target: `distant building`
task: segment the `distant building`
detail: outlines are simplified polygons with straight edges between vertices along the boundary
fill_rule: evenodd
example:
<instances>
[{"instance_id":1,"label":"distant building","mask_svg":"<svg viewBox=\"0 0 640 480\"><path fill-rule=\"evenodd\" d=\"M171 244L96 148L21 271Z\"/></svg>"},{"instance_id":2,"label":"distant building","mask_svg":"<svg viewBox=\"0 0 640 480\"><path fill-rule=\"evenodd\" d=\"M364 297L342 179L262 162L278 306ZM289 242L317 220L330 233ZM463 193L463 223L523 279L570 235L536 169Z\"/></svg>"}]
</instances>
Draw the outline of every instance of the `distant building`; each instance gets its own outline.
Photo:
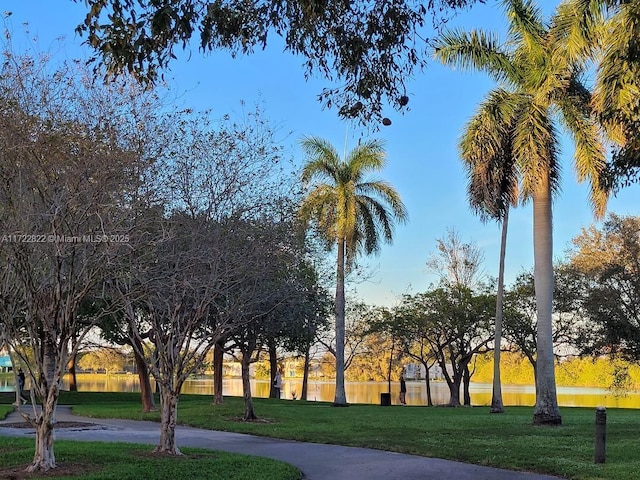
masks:
<instances>
[{"instance_id":1,"label":"distant building","mask_svg":"<svg viewBox=\"0 0 640 480\"><path fill-rule=\"evenodd\" d=\"M11 371L13 367L10 357L7 355L0 355L0 372L5 373Z\"/></svg>"},{"instance_id":2,"label":"distant building","mask_svg":"<svg viewBox=\"0 0 640 480\"><path fill-rule=\"evenodd\" d=\"M304 369L304 359L299 357L289 357L283 360L283 374L285 378L296 378L300 377ZM316 363L316 365L312 362L309 367L309 375L320 367Z\"/></svg>"},{"instance_id":3,"label":"distant building","mask_svg":"<svg viewBox=\"0 0 640 480\"><path fill-rule=\"evenodd\" d=\"M242 366L240 362L236 361L223 361L223 377L240 378L242 377ZM252 376L255 367L252 363L249 368L250 372L250 376Z\"/></svg>"},{"instance_id":4,"label":"distant building","mask_svg":"<svg viewBox=\"0 0 640 480\"><path fill-rule=\"evenodd\" d=\"M405 377L408 379L417 380L424 379L426 375L426 369L422 364L416 363L405 364ZM430 380L443 380L442 370L439 365L435 365L429 368L429 376Z\"/></svg>"}]
</instances>

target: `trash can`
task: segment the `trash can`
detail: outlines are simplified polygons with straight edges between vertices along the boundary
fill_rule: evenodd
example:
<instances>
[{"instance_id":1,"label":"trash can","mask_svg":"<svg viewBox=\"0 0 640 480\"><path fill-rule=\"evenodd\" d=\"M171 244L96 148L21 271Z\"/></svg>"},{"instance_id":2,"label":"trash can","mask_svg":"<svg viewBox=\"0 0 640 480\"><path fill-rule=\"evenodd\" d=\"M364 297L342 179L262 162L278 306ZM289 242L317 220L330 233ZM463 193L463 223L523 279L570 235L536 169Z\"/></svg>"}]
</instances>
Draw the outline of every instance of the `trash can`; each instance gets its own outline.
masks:
<instances>
[{"instance_id":1,"label":"trash can","mask_svg":"<svg viewBox=\"0 0 640 480\"><path fill-rule=\"evenodd\" d=\"M391 393L381 393L380 400L381 407L382 406L391 406Z\"/></svg>"}]
</instances>

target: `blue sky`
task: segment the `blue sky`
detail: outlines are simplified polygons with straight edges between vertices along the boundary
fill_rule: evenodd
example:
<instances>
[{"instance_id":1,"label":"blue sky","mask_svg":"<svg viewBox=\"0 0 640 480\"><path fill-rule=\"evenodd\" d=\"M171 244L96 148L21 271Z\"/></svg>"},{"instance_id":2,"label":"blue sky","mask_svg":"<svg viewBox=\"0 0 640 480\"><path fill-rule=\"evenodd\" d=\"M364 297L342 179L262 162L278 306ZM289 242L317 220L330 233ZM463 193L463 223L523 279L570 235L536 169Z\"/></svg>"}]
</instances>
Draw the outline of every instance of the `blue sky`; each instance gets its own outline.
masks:
<instances>
[{"instance_id":1,"label":"blue sky","mask_svg":"<svg viewBox=\"0 0 640 480\"><path fill-rule=\"evenodd\" d=\"M390 108L387 114L393 124L370 136L385 139L389 165L380 176L396 186L408 209L410 218L409 224L397 228L393 245L383 247L381 254L369 261L373 275L369 280L355 286L358 296L369 303L392 306L400 294L421 292L438 279L424 265L435 248L436 239L444 236L448 228L455 228L463 241L476 243L484 252L484 271L496 277L500 239L500 225L493 223L483 225L467 207L465 180L456 145L463 127L493 83L484 75L455 71L431 61L425 71L416 73L407 83L410 110L402 115ZM320 136L332 142L339 151L343 151L347 132L347 148L353 147L364 131L339 119L335 110L323 110L315 98L325 84L322 79L304 80L301 58L292 56L275 46L251 56L232 59L224 52L204 56L195 49L181 56L166 75L183 105L198 109L211 109L215 114L242 113L241 101L264 103L267 117L279 127L284 144L297 163L304 161L296 144L303 135ZM29 23L30 38L36 38L39 50L55 52L61 58L87 58L89 51L81 47L82 39L76 37L74 27L82 21L85 10L84 3L67 0L3 0L2 11L11 11L10 25L16 37L20 39L23 22ZM574 236L595 221L589 206L587 185L577 186L572 166L572 144L564 140L562 190L554 203L554 256L560 259ZM532 210L530 204L511 211L506 263L506 282L511 283L519 272L533 267ZM479 3L469 11L460 13L450 23L450 27L477 28L504 33L505 25L501 5L489 0L484 5ZM632 186L610 200L609 211L622 215L640 215L637 186ZM541 0L539 4L547 14L552 11L557 1Z\"/></svg>"}]
</instances>

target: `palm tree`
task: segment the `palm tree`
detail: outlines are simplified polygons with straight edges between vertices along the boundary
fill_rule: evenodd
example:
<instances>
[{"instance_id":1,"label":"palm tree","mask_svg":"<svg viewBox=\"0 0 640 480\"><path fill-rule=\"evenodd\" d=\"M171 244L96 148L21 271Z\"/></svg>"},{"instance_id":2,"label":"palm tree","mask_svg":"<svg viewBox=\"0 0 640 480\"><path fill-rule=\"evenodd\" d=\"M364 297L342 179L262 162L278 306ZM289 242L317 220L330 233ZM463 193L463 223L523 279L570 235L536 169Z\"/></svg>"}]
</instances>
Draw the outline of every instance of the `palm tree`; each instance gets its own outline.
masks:
<instances>
[{"instance_id":1,"label":"palm tree","mask_svg":"<svg viewBox=\"0 0 640 480\"><path fill-rule=\"evenodd\" d=\"M306 220L313 220L328 244L337 246L337 271L335 302L336 356L336 389L334 406L347 406L344 382L345 300L345 274L351 270L359 253L371 254L379 251L381 238L389 244L392 240L394 221L404 223L408 217L406 209L395 189L387 182L365 178L370 174L380 171L386 164L383 143L375 140L361 143L342 160L335 148L326 141L316 137L305 137L301 143L307 159L302 171L302 181L311 188L300 208L301 216Z\"/></svg>"},{"instance_id":2,"label":"palm tree","mask_svg":"<svg viewBox=\"0 0 640 480\"><path fill-rule=\"evenodd\" d=\"M494 364L493 373L492 400L490 408L490 413L504 413L504 406L502 397L501 382L501 352L502 332L503 314L504 292L504 272L509 209L507 208L502 219L502 228L499 261L499 270L496 300L495 326L494 343Z\"/></svg>"},{"instance_id":3,"label":"palm tree","mask_svg":"<svg viewBox=\"0 0 640 480\"><path fill-rule=\"evenodd\" d=\"M607 164L599 130L591 117L591 95L581 80L586 63L581 56L582 52L571 48L575 30L580 28L579 19L557 13L546 23L538 9L530 0L505 0L504 5L509 24L507 41L501 45L496 36L480 31L465 32L455 31L443 34L436 44L435 55L443 64L484 71L503 85L489 94L476 117L477 122L487 121L495 124L477 126L489 140L486 146L478 142L469 159L477 164L487 163L485 170L478 166L478 174L503 172L504 183L489 181L488 195L497 196L496 210L507 206L506 199L513 199L514 192L523 203L532 199L533 213L535 280L537 311L538 374L536 378L536 403L533 420L535 424L561 424L556 392L551 318L553 293L552 238L552 198L559 188L560 174L557 120L572 134L575 145L574 164L579 181L588 180L591 186L590 199L596 215L603 216L608 196L601 185L601 178Z\"/></svg>"},{"instance_id":4,"label":"palm tree","mask_svg":"<svg viewBox=\"0 0 640 480\"><path fill-rule=\"evenodd\" d=\"M459 147L468 178L468 198L471 206L484 222L493 219L501 221L502 225L496 305L494 345L494 364L491 413L504 413L504 406L502 397L500 363L501 354L504 289L504 273L509 207L518 205L518 179L512 152L512 136L514 128L510 118L504 118L500 109L505 92L497 91L490 95L488 101L483 103L477 113L465 128Z\"/></svg>"}]
</instances>

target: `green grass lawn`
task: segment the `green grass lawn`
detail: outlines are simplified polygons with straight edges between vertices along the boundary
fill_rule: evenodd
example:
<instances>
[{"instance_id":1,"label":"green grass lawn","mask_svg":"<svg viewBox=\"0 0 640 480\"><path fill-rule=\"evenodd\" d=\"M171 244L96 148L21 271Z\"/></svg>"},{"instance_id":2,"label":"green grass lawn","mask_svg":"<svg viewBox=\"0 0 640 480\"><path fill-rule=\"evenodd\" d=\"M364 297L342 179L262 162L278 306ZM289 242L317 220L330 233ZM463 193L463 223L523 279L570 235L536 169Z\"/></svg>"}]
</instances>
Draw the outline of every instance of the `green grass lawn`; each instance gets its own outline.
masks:
<instances>
[{"instance_id":1,"label":"green grass lawn","mask_svg":"<svg viewBox=\"0 0 640 480\"><path fill-rule=\"evenodd\" d=\"M0 418L5 418L7 414L8 414L14 410L14 407L10 405L4 404L0 404Z\"/></svg>"},{"instance_id":2,"label":"green grass lawn","mask_svg":"<svg viewBox=\"0 0 640 480\"><path fill-rule=\"evenodd\" d=\"M179 400L179 423L206 428L314 442L358 446L456 460L483 465L553 474L573 479L617 479L621 480L640 479L640 456L637 452L640 445L640 410L611 409L607 410L607 463L596 466L593 461L595 409L562 408L563 425L559 427L536 427L531 424L534 409L527 407L510 407L501 415L489 414L487 407L464 408L384 407L373 405L352 405L347 408L335 408L326 403L263 399L254 400L257 414L268 422L250 423L237 421L243 410L242 398L226 397L224 405L213 406L211 396L185 395ZM142 414L137 393L73 393L63 392L60 404L72 404L74 413L85 416L159 420L159 412Z\"/></svg>"},{"instance_id":3,"label":"green grass lawn","mask_svg":"<svg viewBox=\"0 0 640 480\"><path fill-rule=\"evenodd\" d=\"M152 454L150 446L140 445L85 442L56 441L55 446L56 461L63 475L56 471L55 480L75 479L92 480L138 480L143 479L166 480L185 479L254 480L258 478L273 480L299 480L302 474L294 467L274 460L222 452L188 448L182 449L184 455L180 457ZM0 478L22 478L14 475L23 475L24 468L33 455L34 441L29 439L5 437L0 437L0 464L5 470L0 470ZM39 476L35 474L24 478L34 479L41 478L51 478L51 476ZM9 474L7 467L17 466L17 472Z\"/></svg>"},{"instance_id":4,"label":"green grass lawn","mask_svg":"<svg viewBox=\"0 0 640 480\"><path fill-rule=\"evenodd\" d=\"M153 454L153 445L93 442L76 442L59 440L55 442L56 461L59 467L55 473L55 480L79 479L88 480L138 480L143 479L166 480L185 479L254 480L258 478L272 480L301 480L301 473L297 468L283 462L265 458L200 449L182 448L183 456L177 457ZM51 478L51 475L41 476L34 474L29 475L24 471L33 458L34 452L34 440L30 438L18 438L0 436L0 478L27 479ZM15 409L8 402L14 400L5 394L0 395L0 419ZM88 398L99 400L104 394L94 394ZM106 394L105 401L112 398L110 394ZM73 400L80 398L72 395ZM64 400L71 400L64 395Z\"/></svg>"}]
</instances>

